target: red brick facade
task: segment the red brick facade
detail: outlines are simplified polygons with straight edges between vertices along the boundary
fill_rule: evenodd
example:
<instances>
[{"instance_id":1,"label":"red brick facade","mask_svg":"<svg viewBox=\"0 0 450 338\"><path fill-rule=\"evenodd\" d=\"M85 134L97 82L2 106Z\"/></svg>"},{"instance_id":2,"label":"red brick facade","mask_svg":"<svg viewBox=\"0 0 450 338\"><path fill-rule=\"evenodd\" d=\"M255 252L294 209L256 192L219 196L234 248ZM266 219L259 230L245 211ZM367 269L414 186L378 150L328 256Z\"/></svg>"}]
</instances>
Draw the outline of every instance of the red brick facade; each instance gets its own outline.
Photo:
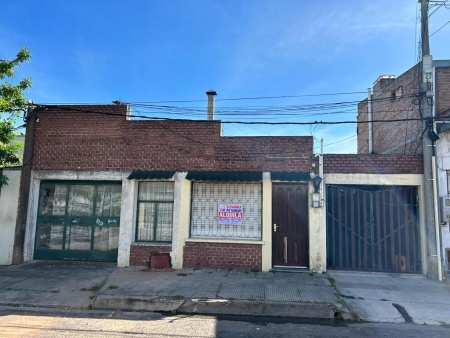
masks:
<instances>
[{"instance_id":1,"label":"red brick facade","mask_svg":"<svg viewBox=\"0 0 450 338\"><path fill-rule=\"evenodd\" d=\"M370 174L419 174L423 173L423 159L421 155L380 155L348 154L325 154L323 166L324 168L324 173L338 173L349 174L353 173Z\"/></svg>"},{"instance_id":2,"label":"red brick facade","mask_svg":"<svg viewBox=\"0 0 450 338\"><path fill-rule=\"evenodd\" d=\"M94 106L62 106L38 107L36 111L38 120L35 125L32 168L38 170L107 171L158 170L191 171L260 171L311 172L318 159L313 156L313 138L309 136L295 137L221 137L221 121L188 121L166 120L162 121L130 120L128 116L128 107L124 105L98 105ZM258 270L262 270L262 244L255 244L188 242L183 247L183 268L196 268ZM324 173L348 173L385 174L422 173L422 156L390 155L351 155L325 154L324 159ZM168 254L172 251L172 245L152 245L135 243L130 246L130 265L148 266L153 253ZM389 124L378 124L375 130L382 133ZM383 101L395 105L404 103ZM404 128L410 128L413 123Z\"/></svg>"},{"instance_id":3,"label":"red brick facade","mask_svg":"<svg viewBox=\"0 0 450 338\"><path fill-rule=\"evenodd\" d=\"M130 120L127 105L68 105L39 107L35 110L38 120L35 125L32 168L36 170L100 171L160 170L189 171L265 171L310 172L316 160L313 155L313 138L309 136L303 137L221 137L221 121ZM197 243L187 243L184 249L184 267L225 269L230 268L244 270L261 270L261 245ZM171 246L148 245L136 243L130 246L130 265L149 266L151 255L156 252L169 254L172 250Z\"/></svg>"},{"instance_id":4,"label":"red brick facade","mask_svg":"<svg viewBox=\"0 0 450 338\"><path fill-rule=\"evenodd\" d=\"M440 67L436 69L435 75L436 87L436 100L435 104L436 108L436 115L439 117L450 117L450 67Z\"/></svg>"},{"instance_id":5,"label":"red brick facade","mask_svg":"<svg viewBox=\"0 0 450 338\"><path fill-rule=\"evenodd\" d=\"M123 171L136 170L172 170L183 171L206 170L229 171L310 171L313 158L313 138L308 136L296 137L221 137L221 121L164 121L132 120L126 119L127 105L103 105L101 106L56 106L37 110L39 121L35 126L33 169L96 171L111 170Z\"/></svg>"},{"instance_id":6,"label":"red brick facade","mask_svg":"<svg viewBox=\"0 0 450 338\"><path fill-rule=\"evenodd\" d=\"M420 80L421 76L420 63L407 71L397 78L387 79L381 79L374 85L372 97L372 121L385 121L403 119L419 118L419 105L418 94L420 90ZM422 122L417 120L410 120L408 121L386 122L373 122L372 127L373 134L372 141L373 145L372 154L422 154L421 132L422 128ZM369 135L367 123L360 123L357 130L358 136L357 153L369 153ZM368 121L368 102L367 99L358 104L358 122Z\"/></svg>"},{"instance_id":7,"label":"red brick facade","mask_svg":"<svg viewBox=\"0 0 450 338\"><path fill-rule=\"evenodd\" d=\"M262 271L262 246L258 244L235 244L211 243L187 242L184 247L183 260L183 268L199 268L222 269L234 269L247 271L254 270Z\"/></svg>"},{"instance_id":8,"label":"red brick facade","mask_svg":"<svg viewBox=\"0 0 450 338\"><path fill-rule=\"evenodd\" d=\"M374 85L372 97L372 121L389 121L393 122L374 122L372 127L373 133L372 139L373 145L372 154L422 154L422 121L419 120L421 116L419 110L420 98L421 62L396 78L379 79ZM434 86L435 94L435 108L436 116L450 116L450 71L450 67L437 64L435 68L435 80ZM358 153L365 154L369 153L369 132L367 123L358 123ZM366 99L358 104L358 122L368 122L368 100ZM391 121L400 119L408 121Z\"/></svg>"},{"instance_id":9,"label":"red brick facade","mask_svg":"<svg viewBox=\"0 0 450 338\"><path fill-rule=\"evenodd\" d=\"M169 253L173 250L171 245L156 245L136 244L132 244L130 248L130 260L129 264L132 266L149 266L151 256L156 253L160 254Z\"/></svg>"}]
</instances>

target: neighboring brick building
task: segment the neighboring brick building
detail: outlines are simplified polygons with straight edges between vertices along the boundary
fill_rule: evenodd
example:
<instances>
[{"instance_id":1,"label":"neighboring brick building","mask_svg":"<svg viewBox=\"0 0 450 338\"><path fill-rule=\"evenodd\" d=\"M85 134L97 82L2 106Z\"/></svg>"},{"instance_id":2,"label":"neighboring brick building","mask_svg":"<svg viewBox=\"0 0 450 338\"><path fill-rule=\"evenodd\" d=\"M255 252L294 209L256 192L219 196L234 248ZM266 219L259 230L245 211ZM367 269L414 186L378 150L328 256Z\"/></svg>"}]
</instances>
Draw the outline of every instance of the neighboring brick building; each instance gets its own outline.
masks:
<instances>
[{"instance_id":1,"label":"neighboring brick building","mask_svg":"<svg viewBox=\"0 0 450 338\"><path fill-rule=\"evenodd\" d=\"M420 63L396 78L393 76L380 76L374 83L371 101L373 121L396 120L400 120L419 117L418 96L420 85L421 74L420 69ZM359 123L357 131L358 136L357 143L357 153L368 154L371 141L372 143L372 154L387 154L391 153L400 154L421 154L421 134L422 124L420 120L411 120L386 123L384 122L372 122L372 137L369 136L369 123ZM368 121L368 100L366 99L358 104L358 114L357 118L358 122Z\"/></svg>"},{"instance_id":2,"label":"neighboring brick building","mask_svg":"<svg viewBox=\"0 0 450 338\"><path fill-rule=\"evenodd\" d=\"M422 154L422 123L419 108L419 98L421 75L421 62L397 77L390 75L382 75L375 81L371 98L372 121L393 121L391 122L372 122L372 136L369 135L369 123L362 123L358 124L357 152L363 154ZM434 112L437 117L450 115L450 60L433 61L435 91L434 104ZM364 122L368 121L369 100L365 99L358 104L358 122ZM369 151L369 144L372 144L372 151Z\"/></svg>"}]
</instances>

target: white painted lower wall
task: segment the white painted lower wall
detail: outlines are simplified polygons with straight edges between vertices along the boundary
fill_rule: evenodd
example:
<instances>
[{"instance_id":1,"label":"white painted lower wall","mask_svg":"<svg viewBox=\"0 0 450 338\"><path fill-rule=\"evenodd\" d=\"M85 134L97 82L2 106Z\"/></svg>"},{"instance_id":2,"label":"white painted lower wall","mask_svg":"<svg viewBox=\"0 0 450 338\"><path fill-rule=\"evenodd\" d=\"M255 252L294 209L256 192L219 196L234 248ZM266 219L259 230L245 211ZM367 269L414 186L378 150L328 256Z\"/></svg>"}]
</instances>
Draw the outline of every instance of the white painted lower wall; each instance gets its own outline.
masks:
<instances>
[{"instance_id":1,"label":"white painted lower wall","mask_svg":"<svg viewBox=\"0 0 450 338\"><path fill-rule=\"evenodd\" d=\"M3 168L2 172L8 179L8 184L0 189L0 261L0 265L11 265L12 262L15 227L16 223L18 202L20 184L21 168Z\"/></svg>"}]
</instances>

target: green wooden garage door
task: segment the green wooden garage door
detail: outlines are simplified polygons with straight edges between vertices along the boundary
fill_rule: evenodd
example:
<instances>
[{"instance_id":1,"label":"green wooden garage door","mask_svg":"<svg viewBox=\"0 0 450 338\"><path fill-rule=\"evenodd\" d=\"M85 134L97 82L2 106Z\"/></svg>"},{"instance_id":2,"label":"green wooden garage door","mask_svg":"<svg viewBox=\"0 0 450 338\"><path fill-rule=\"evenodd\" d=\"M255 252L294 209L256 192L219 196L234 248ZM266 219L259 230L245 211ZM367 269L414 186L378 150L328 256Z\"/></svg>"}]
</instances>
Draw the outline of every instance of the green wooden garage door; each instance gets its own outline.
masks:
<instances>
[{"instance_id":1,"label":"green wooden garage door","mask_svg":"<svg viewBox=\"0 0 450 338\"><path fill-rule=\"evenodd\" d=\"M53 181L42 181L40 189L39 205L37 219L34 258L39 259L64 259L83 260L116 261L117 257L119 236L121 197L121 182L107 182Z\"/></svg>"}]
</instances>

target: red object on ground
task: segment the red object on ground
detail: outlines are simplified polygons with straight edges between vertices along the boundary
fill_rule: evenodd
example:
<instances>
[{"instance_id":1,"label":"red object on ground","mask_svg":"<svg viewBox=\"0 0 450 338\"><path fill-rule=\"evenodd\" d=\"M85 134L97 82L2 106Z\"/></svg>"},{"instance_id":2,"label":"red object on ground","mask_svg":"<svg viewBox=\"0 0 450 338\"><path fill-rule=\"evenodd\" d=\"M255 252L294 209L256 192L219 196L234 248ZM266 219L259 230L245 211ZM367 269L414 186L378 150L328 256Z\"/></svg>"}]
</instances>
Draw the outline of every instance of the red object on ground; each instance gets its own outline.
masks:
<instances>
[{"instance_id":1,"label":"red object on ground","mask_svg":"<svg viewBox=\"0 0 450 338\"><path fill-rule=\"evenodd\" d=\"M162 254L164 255L152 255L150 259L150 268L153 269L166 269L170 268L170 256L166 254Z\"/></svg>"}]
</instances>

